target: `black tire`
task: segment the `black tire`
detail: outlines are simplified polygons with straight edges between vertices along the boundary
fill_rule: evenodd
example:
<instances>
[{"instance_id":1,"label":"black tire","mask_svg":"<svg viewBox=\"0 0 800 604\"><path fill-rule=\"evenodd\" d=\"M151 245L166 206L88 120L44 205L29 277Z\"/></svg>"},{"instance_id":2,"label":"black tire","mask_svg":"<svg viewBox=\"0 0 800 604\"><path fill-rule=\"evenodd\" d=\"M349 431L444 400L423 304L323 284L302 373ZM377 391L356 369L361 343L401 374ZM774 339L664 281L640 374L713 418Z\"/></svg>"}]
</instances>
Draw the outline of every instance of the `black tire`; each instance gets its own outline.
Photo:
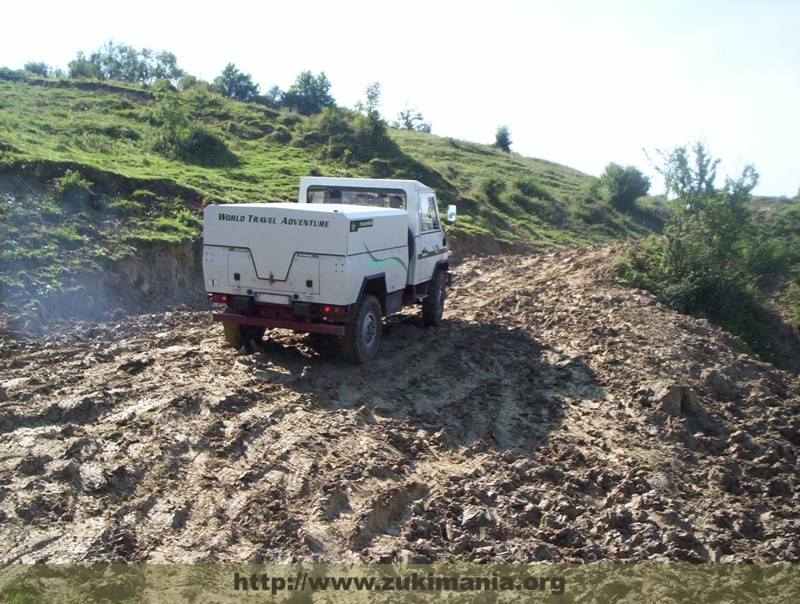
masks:
<instances>
[{"instance_id":1,"label":"black tire","mask_svg":"<svg viewBox=\"0 0 800 604\"><path fill-rule=\"evenodd\" d=\"M444 309L444 304L446 297L446 277L445 272L441 270L436 270L429 283L427 295L423 300L422 307L422 314L423 324L427 327L436 327L441 323Z\"/></svg>"},{"instance_id":2,"label":"black tire","mask_svg":"<svg viewBox=\"0 0 800 604\"><path fill-rule=\"evenodd\" d=\"M347 324L345 333L342 337L342 354L347 360L357 363L364 363L374 358L377 354L380 342L382 327L382 317L380 304L374 296L366 294L358 306L353 320Z\"/></svg>"},{"instance_id":3,"label":"black tire","mask_svg":"<svg viewBox=\"0 0 800 604\"><path fill-rule=\"evenodd\" d=\"M264 327L245 325L235 323L223 322L225 340L231 346L238 349L250 344L251 341L260 342L265 334L266 328Z\"/></svg>"}]
</instances>

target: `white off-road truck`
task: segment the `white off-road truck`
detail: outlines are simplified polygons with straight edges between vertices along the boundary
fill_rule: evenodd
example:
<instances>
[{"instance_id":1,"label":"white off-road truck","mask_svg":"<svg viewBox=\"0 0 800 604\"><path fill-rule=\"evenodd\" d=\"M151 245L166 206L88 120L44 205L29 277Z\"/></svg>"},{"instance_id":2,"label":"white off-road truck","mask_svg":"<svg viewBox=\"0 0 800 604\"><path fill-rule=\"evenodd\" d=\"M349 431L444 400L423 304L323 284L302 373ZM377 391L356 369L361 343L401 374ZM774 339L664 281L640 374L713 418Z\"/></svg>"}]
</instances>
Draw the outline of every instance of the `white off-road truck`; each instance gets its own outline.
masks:
<instances>
[{"instance_id":1,"label":"white off-road truck","mask_svg":"<svg viewBox=\"0 0 800 604\"><path fill-rule=\"evenodd\" d=\"M450 273L446 232L441 224L435 191L417 181L403 180L305 177L300 180L299 203L212 204L205 208L203 270L208 299L220 309L212 317L223 324L227 342L237 348L262 338L267 328L280 328L303 332L341 336L343 356L355 362L366 362L377 354L382 330L382 318L413 304L421 304L423 324L436 327L441 321ZM447 221L452 224L457 216L455 206L448 206Z\"/></svg>"}]
</instances>

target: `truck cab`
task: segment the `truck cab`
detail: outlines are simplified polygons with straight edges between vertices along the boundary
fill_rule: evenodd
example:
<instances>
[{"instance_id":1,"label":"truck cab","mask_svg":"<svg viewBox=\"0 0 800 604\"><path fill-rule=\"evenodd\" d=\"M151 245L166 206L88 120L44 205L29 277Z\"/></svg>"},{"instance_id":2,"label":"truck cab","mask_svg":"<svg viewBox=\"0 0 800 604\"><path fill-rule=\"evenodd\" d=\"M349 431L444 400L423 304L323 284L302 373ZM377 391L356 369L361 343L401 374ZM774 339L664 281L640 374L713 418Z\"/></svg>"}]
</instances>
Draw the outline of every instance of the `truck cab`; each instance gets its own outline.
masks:
<instances>
[{"instance_id":1,"label":"truck cab","mask_svg":"<svg viewBox=\"0 0 800 604\"><path fill-rule=\"evenodd\" d=\"M446 241L446 235L440 220L436 195L434 190L417 181L408 180L360 179L335 179L319 177L303 177L300 182L299 203L332 203L362 205L372 207L403 209L408 215L409 268L407 272L407 284L418 285L429 280L436 265L449 254Z\"/></svg>"}]
</instances>

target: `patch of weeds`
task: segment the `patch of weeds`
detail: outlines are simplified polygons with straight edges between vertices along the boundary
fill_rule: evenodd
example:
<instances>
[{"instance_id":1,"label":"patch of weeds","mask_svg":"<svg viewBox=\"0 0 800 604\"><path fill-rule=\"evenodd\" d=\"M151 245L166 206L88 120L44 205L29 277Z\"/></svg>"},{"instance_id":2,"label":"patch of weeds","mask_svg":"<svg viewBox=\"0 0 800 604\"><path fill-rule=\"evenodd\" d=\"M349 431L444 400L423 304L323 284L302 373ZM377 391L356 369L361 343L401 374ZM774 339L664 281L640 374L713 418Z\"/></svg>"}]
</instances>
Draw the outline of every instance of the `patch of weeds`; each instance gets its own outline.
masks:
<instances>
[{"instance_id":1,"label":"patch of weeds","mask_svg":"<svg viewBox=\"0 0 800 604\"><path fill-rule=\"evenodd\" d=\"M145 205L140 201L132 199L121 199L111 203L109 206L111 210L120 215L142 215L145 210Z\"/></svg>"},{"instance_id":2,"label":"patch of weeds","mask_svg":"<svg viewBox=\"0 0 800 604\"><path fill-rule=\"evenodd\" d=\"M50 235L54 237L65 249L72 250L79 248L85 243L86 239L85 237L77 232L74 223L70 223L51 230Z\"/></svg>"},{"instance_id":3,"label":"patch of weeds","mask_svg":"<svg viewBox=\"0 0 800 604\"><path fill-rule=\"evenodd\" d=\"M283 144L291 142L292 138L291 132L283 125L279 125L272 133L269 137L274 141Z\"/></svg>"},{"instance_id":4,"label":"patch of weeds","mask_svg":"<svg viewBox=\"0 0 800 604\"><path fill-rule=\"evenodd\" d=\"M140 231L133 233L128 233L122 236L121 240L126 243L130 244L136 248L141 249L150 250L160 244L177 244L183 242L186 238L179 234L168 232L152 231L154 232Z\"/></svg>"},{"instance_id":5,"label":"patch of weeds","mask_svg":"<svg viewBox=\"0 0 800 604\"><path fill-rule=\"evenodd\" d=\"M159 197L154 193L152 191L139 189L134 191L131 195L132 199L138 201L146 203L150 203L155 202Z\"/></svg>"}]
</instances>

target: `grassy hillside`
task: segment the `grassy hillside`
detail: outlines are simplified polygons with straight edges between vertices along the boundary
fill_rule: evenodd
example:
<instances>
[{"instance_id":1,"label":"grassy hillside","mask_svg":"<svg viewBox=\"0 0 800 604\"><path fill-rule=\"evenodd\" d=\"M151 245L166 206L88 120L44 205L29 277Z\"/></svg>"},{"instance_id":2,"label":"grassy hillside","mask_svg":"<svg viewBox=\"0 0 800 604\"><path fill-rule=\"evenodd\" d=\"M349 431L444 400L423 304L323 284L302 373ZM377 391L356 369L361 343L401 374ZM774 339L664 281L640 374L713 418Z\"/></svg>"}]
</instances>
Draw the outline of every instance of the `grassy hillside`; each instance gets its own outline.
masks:
<instances>
[{"instance_id":1,"label":"grassy hillside","mask_svg":"<svg viewBox=\"0 0 800 604\"><path fill-rule=\"evenodd\" d=\"M294 199L300 176L310 175L416 178L436 188L443 203L459 204L459 222L450 234L461 252L528 247L540 249L638 236L649 231L641 216L634 219L590 198L591 177L559 164L510 154L488 146L420 133L389 129L349 110L337 109L309 117L229 100L200 86L181 92L158 86L147 88L129 85L46 78L0 68L0 238L4 243L0 260L0 285L4 299L14 293L38 294L61 287L65 276L83 270L100 270L109 262L156 245L167 245L201 237L200 210L207 202L281 201Z\"/></svg>"}]
</instances>

